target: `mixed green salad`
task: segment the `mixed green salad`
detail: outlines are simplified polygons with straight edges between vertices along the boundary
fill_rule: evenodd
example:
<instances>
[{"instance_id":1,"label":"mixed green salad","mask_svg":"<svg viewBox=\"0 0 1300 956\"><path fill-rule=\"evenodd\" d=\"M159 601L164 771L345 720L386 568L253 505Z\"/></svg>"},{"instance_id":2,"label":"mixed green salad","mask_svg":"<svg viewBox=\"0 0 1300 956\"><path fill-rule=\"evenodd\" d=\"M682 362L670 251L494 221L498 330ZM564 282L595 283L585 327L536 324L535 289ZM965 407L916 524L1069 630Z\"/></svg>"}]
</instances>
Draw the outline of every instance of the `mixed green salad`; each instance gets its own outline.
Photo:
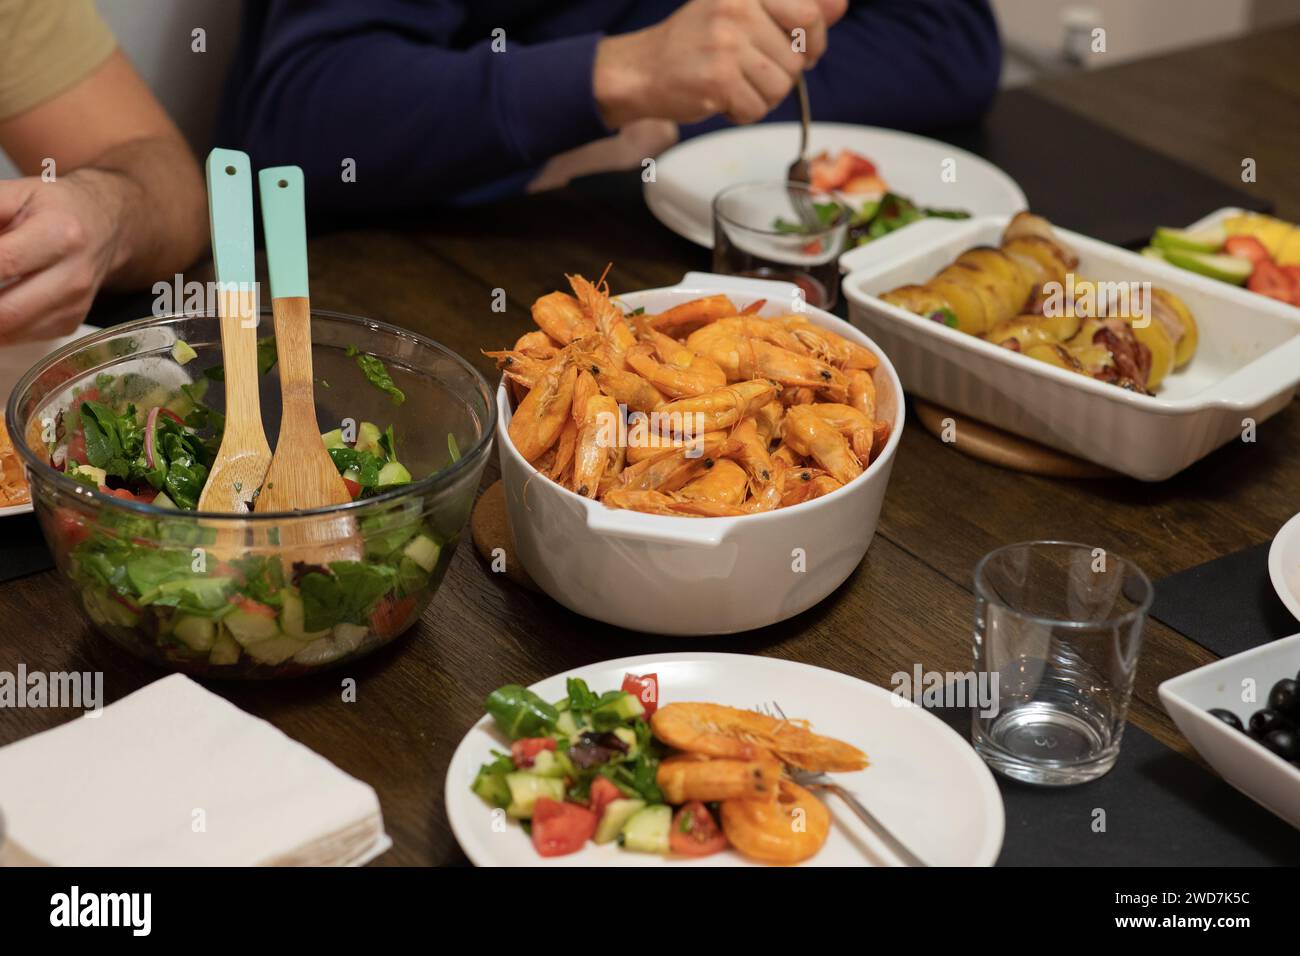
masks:
<instances>
[{"instance_id":1,"label":"mixed green salad","mask_svg":"<svg viewBox=\"0 0 1300 956\"><path fill-rule=\"evenodd\" d=\"M243 667L255 671L305 669L346 657L367 641L379 642L402 632L420 615L441 578L456 543L463 515L444 516L444 528L418 498L403 498L358 517L358 559L309 565L279 551L278 529L268 531L263 552L226 559L218 556L216 527L183 513L195 510L225 426L221 414L203 403L209 382L221 378L210 369L203 377L172 391L139 374L100 375L92 386L77 391L70 406L57 416L47 449L52 466L100 493L178 512L171 515L103 508L93 518L75 507L60 505L42 514L61 562L78 588L87 613L103 631L136 647L143 640L156 655L176 665ZM396 429L362 421L351 436L338 429L321 436L353 498L367 498L411 482L411 472L399 461ZM449 435L449 450L454 461L459 453ZM254 504L259 489L246 490Z\"/></svg>"},{"instance_id":2,"label":"mixed green salad","mask_svg":"<svg viewBox=\"0 0 1300 956\"><path fill-rule=\"evenodd\" d=\"M722 850L727 844L708 808L696 801L674 812L655 781L663 752L648 723L656 708L659 694L657 674L626 675L621 689L595 694L582 679L568 678L565 697L552 704L522 685L510 684L497 689L487 698L486 709L496 725L512 742L510 753L492 751L493 759L481 767L470 789L484 801L522 824L540 855L549 857L575 853L591 841L601 845L616 842L624 849L646 853L700 856Z\"/></svg>"},{"instance_id":3,"label":"mixed green salad","mask_svg":"<svg viewBox=\"0 0 1300 956\"><path fill-rule=\"evenodd\" d=\"M852 208L846 240L846 248L863 245L922 219L933 218L960 220L971 218L967 211L921 207L906 197L890 192L878 199L870 199ZM777 217L772 226L776 231L793 235L812 234L827 228L836 222L842 208L838 202L813 202L818 223L806 225Z\"/></svg>"}]
</instances>

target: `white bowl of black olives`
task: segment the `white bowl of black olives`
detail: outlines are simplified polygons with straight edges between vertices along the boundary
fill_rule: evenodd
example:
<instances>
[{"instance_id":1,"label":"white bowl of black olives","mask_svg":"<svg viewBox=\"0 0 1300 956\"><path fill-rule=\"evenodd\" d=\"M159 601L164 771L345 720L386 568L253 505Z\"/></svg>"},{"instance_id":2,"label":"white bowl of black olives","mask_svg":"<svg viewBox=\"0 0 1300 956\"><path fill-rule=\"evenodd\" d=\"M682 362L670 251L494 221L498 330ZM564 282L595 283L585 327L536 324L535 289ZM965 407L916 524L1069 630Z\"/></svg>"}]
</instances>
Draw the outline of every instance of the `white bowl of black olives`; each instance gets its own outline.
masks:
<instances>
[{"instance_id":1,"label":"white bowl of black olives","mask_svg":"<svg viewBox=\"0 0 1300 956\"><path fill-rule=\"evenodd\" d=\"M1295 827L1300 828L1300 668L1300 633L1209 664L1160 684L1158 696L1183 734L1203 758L1229 783Z\"/></svg>"}]
</instances>

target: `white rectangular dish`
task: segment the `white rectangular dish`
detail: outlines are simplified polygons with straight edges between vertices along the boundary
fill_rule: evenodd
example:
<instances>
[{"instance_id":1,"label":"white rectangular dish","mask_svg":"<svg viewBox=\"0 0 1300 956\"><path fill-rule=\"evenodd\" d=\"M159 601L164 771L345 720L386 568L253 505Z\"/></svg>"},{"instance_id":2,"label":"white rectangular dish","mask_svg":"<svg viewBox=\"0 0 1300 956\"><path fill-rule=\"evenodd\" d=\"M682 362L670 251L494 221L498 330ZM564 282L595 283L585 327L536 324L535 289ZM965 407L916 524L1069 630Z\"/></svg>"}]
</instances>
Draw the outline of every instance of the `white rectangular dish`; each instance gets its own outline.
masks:
<instances>
[{"instance_id":1,"label":"white rectangular dish","mask_svg":"<svg viewBox=\"0 0 1300 956\"><path fill-rule=\"evenodd\" d=\"M840 261L851 322L871 335L894 361L905 390L950 409L1147 482L1167 479L1230 440L1240 439L1247 418L1259 424L1287 405L1300 383L1300 316L1293 307L1060 228L1057 236L1079 256L1078 275L1099 280L1149 281L1183 298L1201 330L1199 349L1188 365L1167 377L1156 396L1142 395L1043 363L883 302L877 295L908 283L924 283L970 247L997 246L1010 217L988 216L964 221L926 220L847 253Z\"/></svg>"},{"instance_id":2,"label":"white rectangular dish","mask_svg":"<svg viewBox=\"0 0 1300 956\"><path fill-rule=\"evenodd\" d=\"M1300 769L1272 753L1243 733L1211 715L1208 710L1219 707L1234 712L1244 725L1252 712L1262 707L1274 682L1285 677L1294 677L1300 665L1300 633L1212 663L1163 682L1158 688L1159 698L1179 728L1196 750L1227 782L1293 826L1300 828ZM1241 697L1248 686L1254 686L1256 703L1244 703Z\"/></svg>"},{"instance_id":3,"label":"white rectangular dish","mask_svg":"<svg viewBox=\"0 0 1300 956\"><path fill-rule=\"evenodd\" d=\"M758 315L775 315L804 310L812 323L828 328L874 351L880 362L872 374L876 386L878 417L893 425L886 446L858 478L822 497L769 512L733 517L676 517L611 508L541 476L517 451L507 431L514 411L504 381L498 388L498 447L507 512L520 563L539 587L561 604L582 615L632 630L692 636L741 632L773 624L807 610L833 592L861 562L873 537L903 426L902 390L888 357L876 343L829 313L804 305L794 284L689 272L677 286L622 294L616 298L629 308L643 307L652 314L703 296L724 293L740 308L761 299L767 302Z\"/></svg>"}]
</instances>

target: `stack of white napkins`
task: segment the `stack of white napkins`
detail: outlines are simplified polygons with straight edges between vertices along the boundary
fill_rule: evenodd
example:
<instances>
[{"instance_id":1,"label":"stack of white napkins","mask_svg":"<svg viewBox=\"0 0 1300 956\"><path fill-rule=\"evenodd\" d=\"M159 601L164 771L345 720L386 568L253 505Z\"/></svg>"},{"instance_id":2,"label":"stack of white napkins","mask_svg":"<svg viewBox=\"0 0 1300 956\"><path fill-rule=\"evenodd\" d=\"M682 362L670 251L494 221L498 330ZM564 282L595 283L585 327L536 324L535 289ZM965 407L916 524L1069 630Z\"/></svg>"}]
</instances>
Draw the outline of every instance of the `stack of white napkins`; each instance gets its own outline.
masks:
<instances>
[{"instance_id":1,"label":"stack of white napkins","mask_svg":"<svg viewBox=\"0 0 1300 956\"><path fill-rule=\"evenodd\" d=\"M179 673L157 681L92 715L0 748L0 806L6 830L0 856L6 863L39 863L64 866L125 866L360 865L390 848L375 791L261 719L254 718Z\"/></svg>"}]
</instances>

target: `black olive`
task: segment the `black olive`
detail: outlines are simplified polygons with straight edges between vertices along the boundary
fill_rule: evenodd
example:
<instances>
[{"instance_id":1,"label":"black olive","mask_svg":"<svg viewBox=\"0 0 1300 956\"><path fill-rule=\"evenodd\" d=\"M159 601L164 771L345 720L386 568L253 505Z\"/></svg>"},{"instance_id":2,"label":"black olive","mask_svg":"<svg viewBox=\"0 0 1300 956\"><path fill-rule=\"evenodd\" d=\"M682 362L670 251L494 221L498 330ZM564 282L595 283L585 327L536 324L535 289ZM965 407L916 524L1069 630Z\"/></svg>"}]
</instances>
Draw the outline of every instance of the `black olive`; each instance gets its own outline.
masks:
<instances>
[{"instance_id":1,"label":"black olive","mask_svg":"<svg viewBox=\"0 0 1300 956\"><path fill-rule=\"evenodd\" d=\"M1300 684L1295 680L1285 677L1274 685L1269 695L1268 707L1293 720L1300 717Z\"/></svg>"},{"instance_id":2,"label":"black olive","mask_svg":"<svg viewBox=\"0 0 1300 956\"><path fill-rule=\"evenodd\" d=\"M1244 728L1239 718L1233 712L1220 708L1210 709L1209 713L1217 719L1239 731L1244 731Z\"/></svg>"},{"instance_id":3,"label":"black olive","mask_svg":"<svg viewBox=\"0 0 1300 956\"><path fill-rule=\"evenodd\" d=\"M1300 758L1300 737L1291 729L1277 729L1270 732L1260 741L1264 747L1285 760L1292 760Z\"/></svg>"},{"instance_id":4,"label":"black olive","mask_svg":"<svg viewBox=\"0 0 1300 956\"><path fill-rule=\"evenodd\" d=\"M1290 724L1281 714L1274 710L1266 708L1253 713L1249 722L1249 734L1258 741L1271 732L1278 729L1290 729Z\"/></svg>"}]
</instances>

